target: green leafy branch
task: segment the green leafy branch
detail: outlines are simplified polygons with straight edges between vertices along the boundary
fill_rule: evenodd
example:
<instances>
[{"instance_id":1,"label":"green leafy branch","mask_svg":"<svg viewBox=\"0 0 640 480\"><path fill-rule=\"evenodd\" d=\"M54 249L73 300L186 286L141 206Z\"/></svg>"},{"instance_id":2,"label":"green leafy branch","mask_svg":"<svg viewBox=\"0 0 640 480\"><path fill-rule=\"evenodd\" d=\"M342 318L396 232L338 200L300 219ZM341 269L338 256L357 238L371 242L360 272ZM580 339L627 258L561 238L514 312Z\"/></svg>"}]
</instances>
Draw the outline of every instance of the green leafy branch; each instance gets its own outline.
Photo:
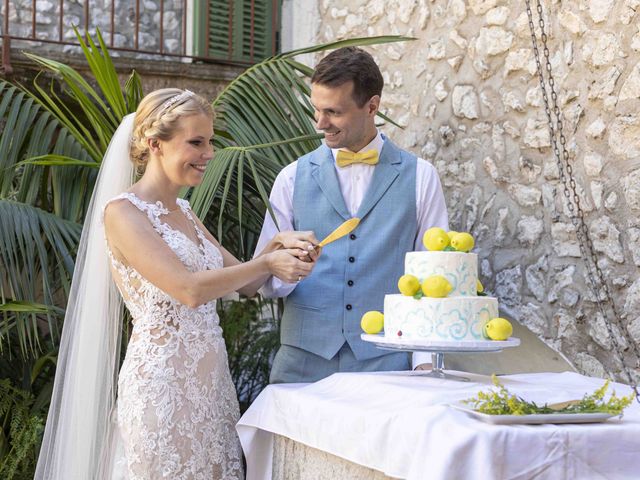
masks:
<instances>
[{"instance_id":1,"label":"green leafy branch","mask_svg":"<svg viewBox=\"0 0 640 480\"><path fill-rule=\"evenodd\" d=\"M565 413L606 413L616 415L622 415L623 410L632 403L634 397L633 393L627 396L617 397L614 390L607 401L605 395L611 380L606 380L604 385L591 394L587 394L580 400L574 400L551 405L547 404L540 406L533 402L527 401L511 393L502 385L494 373L492 377L493 384L499 389L486 392L478 392L477 396L463 401L463 403L470 405L478 412L491 415L519 415Z\"/></svg>"},{"instance_id":2,"label":"green leafy branch","mask_svg":"<svg viewBox=\"0 0 640 480\"><path fill-rule=\"evenodd\" d=\"M37 448L40 442L44 428L44 418L42 414L33 411L33 407L36 400L33 394L12 386L9 379L2 379L0 385L0 478L26 479L31 477L37 458Z\"/></svg>"}]
</instances>

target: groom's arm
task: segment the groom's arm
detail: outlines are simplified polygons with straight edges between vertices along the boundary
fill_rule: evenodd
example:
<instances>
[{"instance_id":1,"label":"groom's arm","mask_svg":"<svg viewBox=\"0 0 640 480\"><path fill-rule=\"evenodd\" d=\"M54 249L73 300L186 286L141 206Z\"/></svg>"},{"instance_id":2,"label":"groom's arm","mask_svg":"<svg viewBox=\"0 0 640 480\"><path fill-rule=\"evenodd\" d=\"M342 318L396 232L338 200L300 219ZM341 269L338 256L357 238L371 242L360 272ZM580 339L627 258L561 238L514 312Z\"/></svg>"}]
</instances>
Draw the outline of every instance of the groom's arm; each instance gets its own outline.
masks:
<instances>
[{"instance_id":1,"label":"groom's arm","mask_svg":"<svg viewBox=\"0 0 640 480\"><path fill-rule=\"evenodd\" d=\"M276 234L281 231L294 231L293 218L293 193L297 164L297 160L282 169L276 178L273 185L269 199L272 209L277 221L277 226L268 210L266 213L264 221L254 254L254 258L265 248ZM285 297L291 293L295 288L297 284L284 282L271 275L259 290L260 294L268 298Z\"/></svg>"}]
</instances>

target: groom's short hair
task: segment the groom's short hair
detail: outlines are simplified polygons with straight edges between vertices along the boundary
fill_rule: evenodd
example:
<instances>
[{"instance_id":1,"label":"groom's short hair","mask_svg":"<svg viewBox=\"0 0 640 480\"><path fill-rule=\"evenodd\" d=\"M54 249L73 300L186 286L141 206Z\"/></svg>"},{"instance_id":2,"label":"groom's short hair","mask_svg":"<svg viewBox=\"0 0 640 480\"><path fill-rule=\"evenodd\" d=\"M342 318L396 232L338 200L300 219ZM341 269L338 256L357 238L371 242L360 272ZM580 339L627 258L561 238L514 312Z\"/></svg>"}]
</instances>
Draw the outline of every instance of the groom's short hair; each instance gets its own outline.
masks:
<instances>
[{"instance_id":1,"label":"groom's short hair","mask_svg":"<svg viewBox=\"0 0 640 480\"><path fill-rule=\"evenodd\" d=\"M353 99L360 108L372 97L376 95L381 96L384 81L379 68L370 54L358 47L344 47L331 52L318 63L310 82L330 87L337 87L352 80L354 86Z\"/></svg>"}]
</instances>

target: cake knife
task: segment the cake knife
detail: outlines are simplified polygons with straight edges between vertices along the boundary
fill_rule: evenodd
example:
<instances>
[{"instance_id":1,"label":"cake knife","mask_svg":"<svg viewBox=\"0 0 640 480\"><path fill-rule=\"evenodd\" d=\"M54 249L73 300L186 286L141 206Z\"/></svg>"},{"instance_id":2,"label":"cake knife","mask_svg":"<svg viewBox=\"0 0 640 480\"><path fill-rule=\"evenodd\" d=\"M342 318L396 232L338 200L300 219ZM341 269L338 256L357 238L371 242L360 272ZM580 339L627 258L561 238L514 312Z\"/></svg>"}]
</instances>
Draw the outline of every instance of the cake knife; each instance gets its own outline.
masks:
<instances>
[{"instance_id":1,"label":"cake knife","mask_svg":"<svg viewBox=\"0 0 640 480\"><path fill-rule=\"evenodd\" d=\"M360 221L360 218L354 217L344 222L326 237L316 246L323 247L332 242L346 235L356 228Z\"/></svg>"}]
</instances>

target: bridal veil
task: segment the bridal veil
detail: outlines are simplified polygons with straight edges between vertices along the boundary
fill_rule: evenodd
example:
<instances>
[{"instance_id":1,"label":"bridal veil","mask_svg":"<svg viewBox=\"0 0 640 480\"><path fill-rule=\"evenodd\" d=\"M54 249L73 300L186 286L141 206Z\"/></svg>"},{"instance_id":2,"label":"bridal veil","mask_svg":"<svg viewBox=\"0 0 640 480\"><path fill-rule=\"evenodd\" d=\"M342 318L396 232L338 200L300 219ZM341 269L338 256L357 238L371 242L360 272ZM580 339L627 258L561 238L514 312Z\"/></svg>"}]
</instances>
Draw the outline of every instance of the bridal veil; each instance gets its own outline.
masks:
<instances>
[{"instance_id":1,"label":"bridal veil","mask_svg":"<svg viewBox=\"0 0 640 480\"><path fill-rule=\"evenodd\" d=\"M130 140L132 136L135 114L128 114L123 120L113 136L102 163L85 220L78 250L59 351L53 393L35 477L38 480L87 480L111 478L117 439L115 412L116 386L118 372L123 303L111 276L103 223L103 207L108 200L128 189L133 183L135 170L130 158Z\"/></svg>"}]
</instances>

